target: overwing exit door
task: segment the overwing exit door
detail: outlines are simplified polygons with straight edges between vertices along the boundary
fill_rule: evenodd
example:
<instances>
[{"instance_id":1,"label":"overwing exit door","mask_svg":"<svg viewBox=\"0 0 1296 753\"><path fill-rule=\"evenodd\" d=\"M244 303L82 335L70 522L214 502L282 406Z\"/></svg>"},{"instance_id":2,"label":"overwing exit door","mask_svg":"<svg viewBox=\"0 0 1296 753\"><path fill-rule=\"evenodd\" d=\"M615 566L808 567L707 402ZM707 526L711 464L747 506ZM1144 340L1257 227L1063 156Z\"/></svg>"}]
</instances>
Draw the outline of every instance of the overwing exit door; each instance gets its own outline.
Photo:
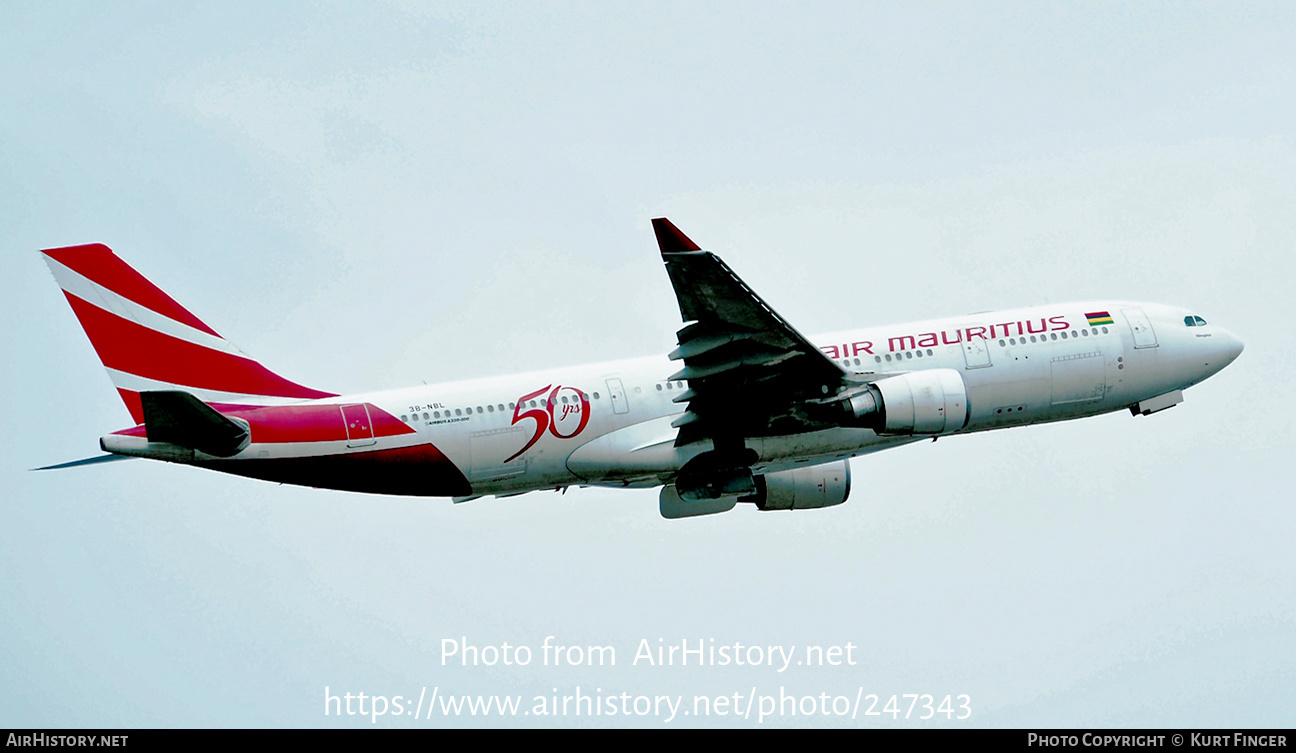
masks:
<instances>
[{"instance_id":1,"label":"overwing exit door","mask_svg":"<svg viewBox=\"0 0 1296 753\"><path fill-rule=\"evenodd\" d=\"M624 386L619 378L612 378L606 380L610 398L612 402L613 410L614 414L624 414L629 412L627 397Z\"/></svg>"}]
</instances>

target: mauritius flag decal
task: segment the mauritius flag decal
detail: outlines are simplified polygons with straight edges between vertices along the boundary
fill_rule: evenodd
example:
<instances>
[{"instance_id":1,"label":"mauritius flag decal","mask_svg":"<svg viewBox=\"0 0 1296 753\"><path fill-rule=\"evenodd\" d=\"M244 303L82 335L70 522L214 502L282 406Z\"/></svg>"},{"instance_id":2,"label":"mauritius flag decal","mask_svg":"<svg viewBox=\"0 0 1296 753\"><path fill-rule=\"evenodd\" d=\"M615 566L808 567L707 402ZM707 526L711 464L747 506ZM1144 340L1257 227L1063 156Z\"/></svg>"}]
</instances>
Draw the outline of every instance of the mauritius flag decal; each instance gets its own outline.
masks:
<instances>
[{"instance_id":1,"label":"mauritius flag decal","mask_svg":"<svg viewBox=\"0 0 1296 753\"><path fill-rule=\"evenodd\" d=\"M1113 320L1108 311L1101 311L1085 314L1089 326L1096 326L1113 324Z\"/></svg>"}]
</instances>

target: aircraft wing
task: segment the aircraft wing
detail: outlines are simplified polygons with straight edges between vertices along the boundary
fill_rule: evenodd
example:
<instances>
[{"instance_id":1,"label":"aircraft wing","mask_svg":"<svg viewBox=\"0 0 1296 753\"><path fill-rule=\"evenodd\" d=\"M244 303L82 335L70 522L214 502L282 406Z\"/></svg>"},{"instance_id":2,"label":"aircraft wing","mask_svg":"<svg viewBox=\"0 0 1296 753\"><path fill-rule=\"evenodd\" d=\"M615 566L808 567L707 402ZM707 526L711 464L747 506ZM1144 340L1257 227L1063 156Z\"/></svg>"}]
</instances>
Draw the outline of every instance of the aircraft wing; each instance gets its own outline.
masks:
<instances>
[{"instance_id":1,"label":"aircraft wing","mask_svg":"<svg viewBox=\"0 0 1296 753\"><path fill-rule=\"evenodd\" d=\"M810 342L749 288L716 254L704 251L665 218L653 219L654 231L686 325L677 334L679 346L669 358L683 362L684 367L669 378L688 380L689 389L674 399L688 404L688 411L672 424L679 427L677 446L709 438L718 443L750 437L810 431L834 425L815 417L814 405L835 397L843 383L851 381L844 370Z\"/></svg>"}]
</instances>

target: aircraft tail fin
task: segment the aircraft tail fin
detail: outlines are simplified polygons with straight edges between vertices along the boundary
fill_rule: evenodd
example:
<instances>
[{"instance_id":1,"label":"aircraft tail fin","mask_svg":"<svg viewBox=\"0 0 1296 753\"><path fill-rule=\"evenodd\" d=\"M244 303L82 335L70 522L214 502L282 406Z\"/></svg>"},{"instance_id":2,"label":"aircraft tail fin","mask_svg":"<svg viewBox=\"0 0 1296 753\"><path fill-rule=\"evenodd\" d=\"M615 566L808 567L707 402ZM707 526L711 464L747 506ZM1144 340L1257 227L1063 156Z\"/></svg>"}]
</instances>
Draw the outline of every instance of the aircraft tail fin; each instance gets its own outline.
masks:
<instances>
[{"instance_id":1,"label":"aircraft tail fin","mask_svg":"<svg viewBox=\"0 0 1296 753\"><path fill-rule=\"evenodd\" d=\"M106 245L95 244L44 250L42 254L136 423L144 423L145 412L139 393L150 391L184 390L205 402L235 405L259 405L334 396L284 379L252 359L116 256Z\"/></svg>"}]
</instances>

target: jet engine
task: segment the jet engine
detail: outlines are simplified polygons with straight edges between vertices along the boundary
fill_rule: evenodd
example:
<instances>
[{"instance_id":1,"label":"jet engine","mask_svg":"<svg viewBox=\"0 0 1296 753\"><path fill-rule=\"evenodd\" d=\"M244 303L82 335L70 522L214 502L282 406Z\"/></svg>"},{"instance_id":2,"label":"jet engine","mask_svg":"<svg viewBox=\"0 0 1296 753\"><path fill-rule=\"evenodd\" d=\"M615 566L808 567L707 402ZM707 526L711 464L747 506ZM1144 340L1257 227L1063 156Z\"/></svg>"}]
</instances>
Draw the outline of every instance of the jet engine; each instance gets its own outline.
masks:
<instances>
[{"instance_id":1,"label":"jet engine","mask_svg":"<svg viewBox=\"0 0 1296 753\"><path fill-rule=\"evenodd\" d=\"M956 431L967 425L969 409L965 385L961 375L957 370L943 368L917 371L878 380L846 396L843 402L851 423L871 428L879 434L942 434Z\"/></svg>"},{"instance_id":2,"label":"jet engine","mask_svg":"<svg viewBox=\"0 0 1296 753\"><path fill-rule=\"evenodd\" d=\"M850 493L850 473L848 461L844 461L755 476L756 493L738 498L740 502L754 502L760 510L781 510L814 509L838 505L845 502Z\"/></svg>"},{"instance_id":3,"label":"jet engine","mask_svg":"<svg viewBox=\"0 0 1296 753\"><path fill-rule=\"evenodd\" d=\"M739 502L755 503L760 510L780 510L813 509L839 505L846 501L850 490L850 475L848 461L844 461L785 471L749 476L756 487L753 493L740 496L734 495L711 498L683 498L674 484L664 486L659 496L659 508L662 516L671 519L708 515L729 511Z\"/></svg>"}]
</instances>

